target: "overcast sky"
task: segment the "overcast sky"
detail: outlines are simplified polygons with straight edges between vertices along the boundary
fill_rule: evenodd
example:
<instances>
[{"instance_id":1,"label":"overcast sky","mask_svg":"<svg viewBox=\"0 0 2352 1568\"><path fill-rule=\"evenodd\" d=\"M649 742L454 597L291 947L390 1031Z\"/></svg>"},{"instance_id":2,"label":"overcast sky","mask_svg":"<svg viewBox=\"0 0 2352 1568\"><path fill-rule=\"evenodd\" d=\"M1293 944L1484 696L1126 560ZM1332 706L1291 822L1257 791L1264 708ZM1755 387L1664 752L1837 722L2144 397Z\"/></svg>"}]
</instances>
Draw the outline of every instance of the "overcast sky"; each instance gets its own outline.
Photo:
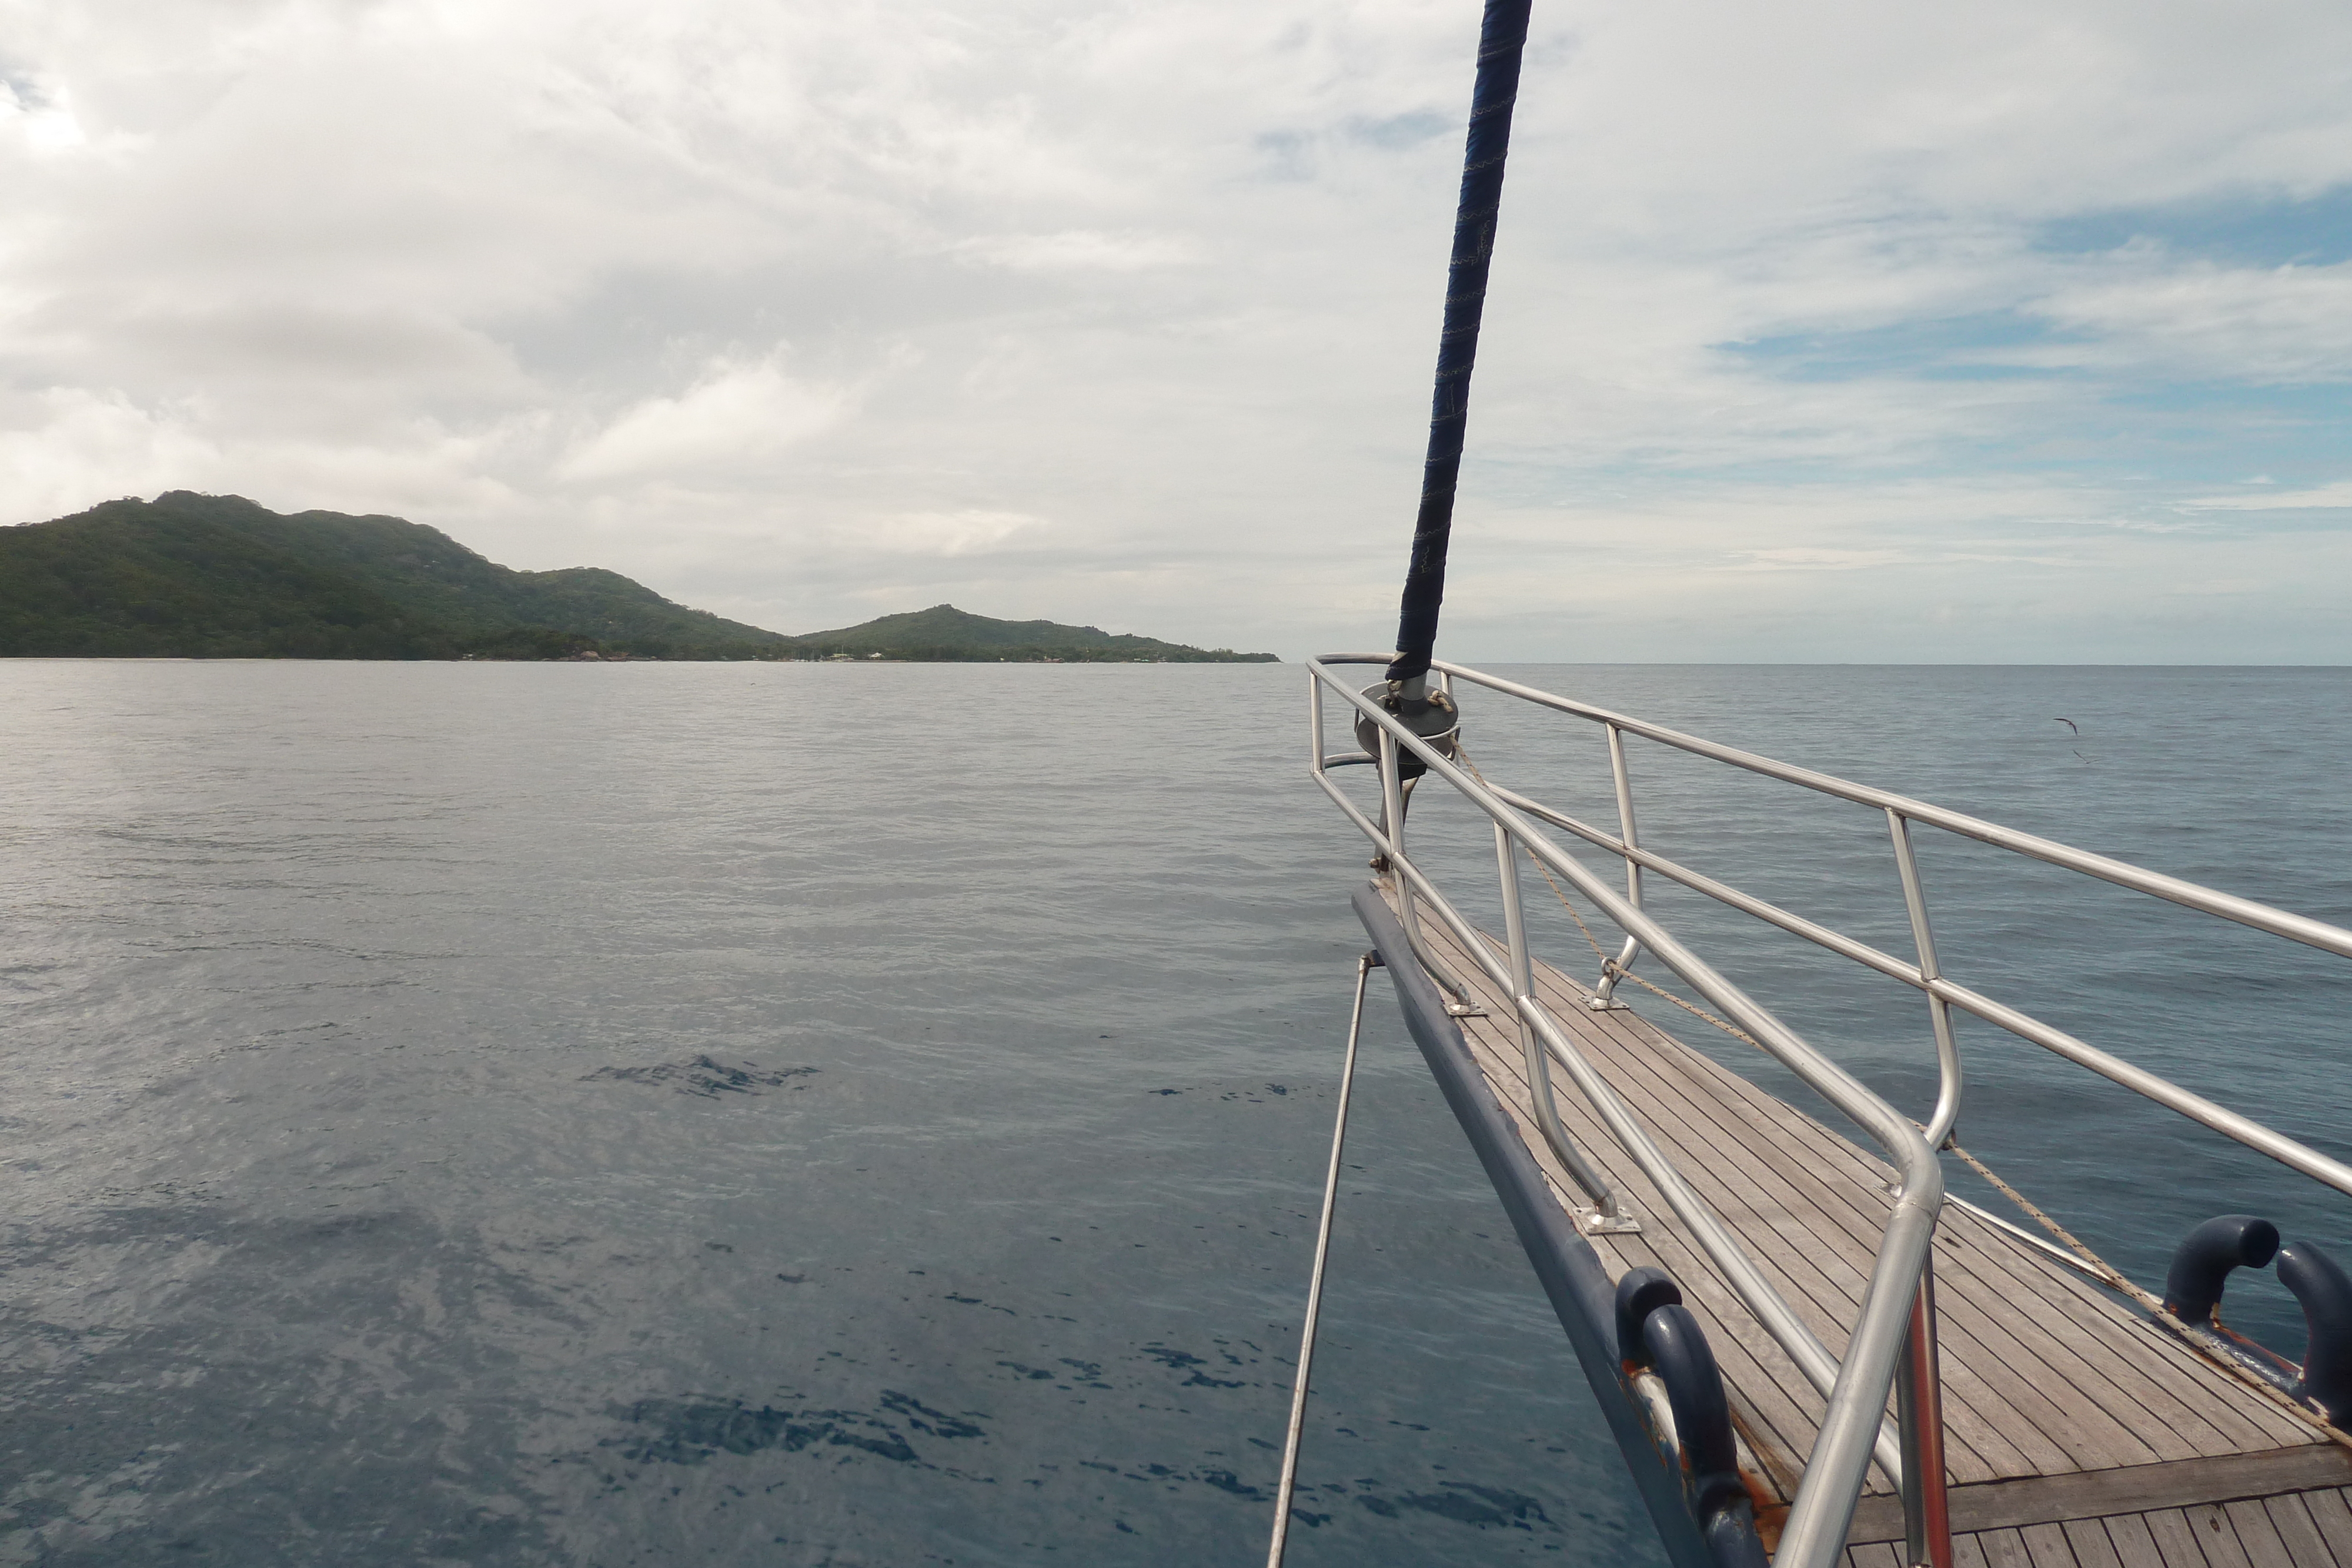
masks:
<instances>
[{"instance_id":1,"label":"overcast sky","mask_svg":"<svg viewBox=\"0 0 2352 1568\"><path fill-rule=\"evenodd\" d=\"M174 486L428 522L510 566L608 565L688 603L792 632L939 602L1291 654L1389 643L1411 522L1479 6L1475 0L826 0L0 1L0 521L30 521ZM1817 0L1538 0L1469 438L1442 653L1475 659L2347 663L2352 651L2352 8L2339 0L1981 0L1962 7Z\"/></svg>"}]
</instances>

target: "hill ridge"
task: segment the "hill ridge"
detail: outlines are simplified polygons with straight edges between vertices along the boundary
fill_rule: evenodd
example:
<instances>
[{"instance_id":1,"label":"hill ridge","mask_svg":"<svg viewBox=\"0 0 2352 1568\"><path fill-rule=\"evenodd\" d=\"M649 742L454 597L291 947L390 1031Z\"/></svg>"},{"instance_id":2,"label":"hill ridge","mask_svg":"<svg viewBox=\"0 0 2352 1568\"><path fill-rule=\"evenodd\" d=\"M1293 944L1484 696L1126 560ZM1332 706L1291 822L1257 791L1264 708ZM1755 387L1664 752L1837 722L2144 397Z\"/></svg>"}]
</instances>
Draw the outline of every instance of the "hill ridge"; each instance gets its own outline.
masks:
<instances>
[{"instance_id":1,"label":"hill ridge","mask_svg":"<svg viewBox=\"0 0 2352 1568\"><path fill-rule=\"evenodd\" d=\"M593 566L525 571L500 566L431 526L382 514L275 513L244 497L172 489L149 501L124 497L46 522L0 528L0 657L186 656L359 659L550 659L616 656L674 659L775 659L880 656L887 659L1226 662L1273 660L1042 621L1000 622L944 604L798 638L684 606L619 573Z\"/></svg>"}]
</instances>

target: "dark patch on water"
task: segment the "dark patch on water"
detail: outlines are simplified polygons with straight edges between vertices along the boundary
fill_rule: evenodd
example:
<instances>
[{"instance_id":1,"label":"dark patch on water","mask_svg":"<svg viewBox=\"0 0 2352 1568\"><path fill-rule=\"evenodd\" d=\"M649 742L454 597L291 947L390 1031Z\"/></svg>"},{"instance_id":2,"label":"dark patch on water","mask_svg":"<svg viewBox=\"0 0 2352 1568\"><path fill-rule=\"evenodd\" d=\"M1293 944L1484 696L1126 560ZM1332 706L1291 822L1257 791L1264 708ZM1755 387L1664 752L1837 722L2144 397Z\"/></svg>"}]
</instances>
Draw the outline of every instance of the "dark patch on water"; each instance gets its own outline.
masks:
<instances>
[{"instance_id":1,"label":"dark patch on water","mask_svg":"<svg viewBox=\"0 0 2352 1568\"><path fill-rule=\"evenodd\" d=\"M1532 1531L1538 1523L1549 1530L1555 1527L1537 1500L1520 1493L1461 1482L1441 1482L1442 1490L1434 1493L1408 1493L1391 1500L1368 1492L1357 1495L1356 1502L1381 1517L1395 1519L1408 1509L1483 1529L1500 1526Z\"/></svg>"},{"instance_id":2,"label":"dark patch on water","mask_svg":"<svg viewBox=\"0 0 2352 1568\"><path fill-rule=\"evenodd\" d=\"M686 1061L632 1067L604 1067L583 1076L582 1082L614 1081L653 1084L668 1084L680 1092L713 1099L722 1093L757 1094L788 1084L796 1091L809 1086L794 1081L814 1075L819 1069L804 1066L766 1071L751 1061L730 1064L704 1053Z\"/></svg>"},{"instance_id":3,"label":"dark patch on water","mask_svg":"<svg viewBox=\"0 0 2352 1568\"><path fill-rule=\"evenodd\" d=\"M966 1412L963 1416L951 1416L921 1404L911 1396L893 1390L885 1390L880 1402L883 1407L898 1414L912 1429L950 1438L982 1437L986 1436L985 1430L966 1416L985 1416L985 1412Z\"/></svg>"},{"instance_id":4,"label":"dark patch on water","mask_svg":"<svg viewBox=\"0 0 2352 1568\"><path fill-rule=\"evenodd\" d=\"M617 1449L627 1461L698 1466L724 1454L745 1458L762 1453L845 1449L903 1464L925 1463L910 1439L915 1435L947 1440L988 1439L985 1412L948 1413L898 1390L884 1390L876 1410L751 1406L740 1399L644 1400L611 1410L618 1419L650 1430L601 1439L599 1447Z\"/></svg>"}]
</instances>

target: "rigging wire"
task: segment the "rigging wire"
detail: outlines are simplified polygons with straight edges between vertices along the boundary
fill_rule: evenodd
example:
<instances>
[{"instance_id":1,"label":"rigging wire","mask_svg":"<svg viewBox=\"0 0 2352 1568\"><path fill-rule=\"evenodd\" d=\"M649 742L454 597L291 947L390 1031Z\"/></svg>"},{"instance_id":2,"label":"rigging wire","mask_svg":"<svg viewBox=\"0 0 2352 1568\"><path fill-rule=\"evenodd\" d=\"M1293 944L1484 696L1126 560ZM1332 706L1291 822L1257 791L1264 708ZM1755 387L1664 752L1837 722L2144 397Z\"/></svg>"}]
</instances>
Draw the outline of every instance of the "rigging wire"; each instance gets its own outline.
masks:
<instances>
[{"instance_id":1,"label":"rigging wire","mask_svg":"<svg viewBox=\"0 0 2352 1568\"><path fill-rule=\"evenodd\" d=\"M1352 1010L1341 1076L1330 1153L1302 1330L1302 1337L1276 1497L1276 1508L1267 1563L1269 1568L1281 1568L1286 1545L1299 1452L1331 1232L1369 973L1379 959L1369 952L1359 958Z\"/></svg>"}]
</instances>

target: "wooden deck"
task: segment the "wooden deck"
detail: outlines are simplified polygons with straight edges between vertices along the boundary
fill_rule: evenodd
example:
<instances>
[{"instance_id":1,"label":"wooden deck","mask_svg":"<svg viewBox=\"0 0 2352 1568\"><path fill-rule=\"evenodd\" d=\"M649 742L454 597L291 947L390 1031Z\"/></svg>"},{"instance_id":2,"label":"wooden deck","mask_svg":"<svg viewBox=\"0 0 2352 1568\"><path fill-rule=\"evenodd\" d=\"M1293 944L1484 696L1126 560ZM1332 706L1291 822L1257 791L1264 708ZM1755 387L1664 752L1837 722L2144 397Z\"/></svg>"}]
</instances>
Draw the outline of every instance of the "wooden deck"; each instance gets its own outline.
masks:
<instances>
[{"instance_id":1,"label":"wooden deck","mask_svg":"<svg viewBox=\"0 0 2352 1568\"><path fill-rule=\"evenodd\" d=\"M2352 1568L2352 1452L2217 1367L2096 1285L1961 1209L1948 1207L1936 1238L1938 1329L1956 1553L1971 1568ZM1889 1211L1890 1166L1629 1011L1591 1012L1584 985L1539 967L1538 993L1709 1207L1833 1354L1846 1343ZM1570 1138L1615 1186L1643 1233L1589 1238L1612 1272L1654 1264L1675 1278L1721 1362L1748 1468L1786 1504L1809 1451L1824 1401L1748 1313L1561 1073L1554 1073L1556 1104ZM1507 1001L1433 919L1423 919L1423 939L1489 1013L1457 1020L1473 1056L1566 1208L1589 1207L1534 1126L1519 1040ZM1849 1537L1852 1568L1900 1568L1901 1507L1875 1469Z\"/></svg>"}]
</instances>

